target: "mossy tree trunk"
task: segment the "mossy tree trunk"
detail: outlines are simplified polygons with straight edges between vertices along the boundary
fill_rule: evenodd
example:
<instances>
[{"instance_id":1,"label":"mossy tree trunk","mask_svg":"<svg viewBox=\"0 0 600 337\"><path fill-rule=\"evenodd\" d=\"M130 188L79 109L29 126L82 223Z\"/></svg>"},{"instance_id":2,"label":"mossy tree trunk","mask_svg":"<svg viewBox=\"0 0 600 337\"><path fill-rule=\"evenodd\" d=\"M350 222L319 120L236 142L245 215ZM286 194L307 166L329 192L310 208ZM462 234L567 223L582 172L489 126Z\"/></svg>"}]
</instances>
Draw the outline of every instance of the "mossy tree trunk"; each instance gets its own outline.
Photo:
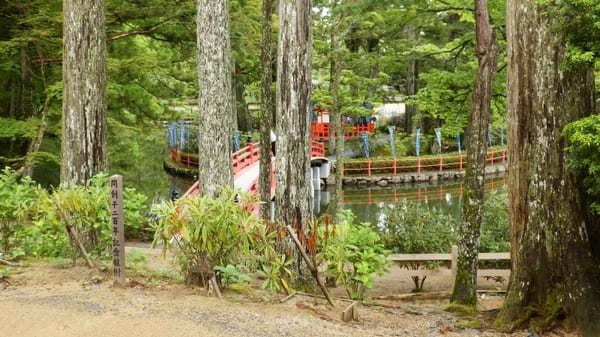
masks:
<instances>
[{"instance_id":1,"label":"mossy tree trunk","mask_svg":"<svg viewBox=\"0 0 600 337\"><path fill-rule=\"evenodd\" d=\"M498 51L497 37L490 24L487 6L487 0L475 0L476 37L477 43L478 71L472 96L470 120L469 119L468 159L465 178L465 189L463 197L461 226L459 230L460 236L458 247L457 270L455 281L451 298L451 302L467 305L476 306L477 296L476 292L480 230L482 219L484 200L485 166L486 162L488 125L490 116L491 99L494 76L497 67Z\"/></svg>"},{"instance_id":2,"label":"mossy tree trunk","mask_svg":"<svg viewBox=\"0 0 600 337\"><path fill-rule=\"evenodd\" d=\"M547 327L560 318L571 319L580 329L584 336L600 336L600 278L599 261L593 257L588 229L600 225L597 217L591 216L586 200L583 177L570 170L565 149L567 141L561 134L565 125L593 113L595 109L593 64L579 66L575 69L566 70L565 33L555 28L560 18L547 12L552 7L541 7L535 1L509 0L507 4L508 111L509 195L509 210L511 226L511 248L512 270L508 291L503 308L495 323L497 328L512 329L529 321L533 327Z\"/></svg>"},{"instance_id":3,"label":"mossy tree trunk","mask_svg":"<svg viewBox=\"0 0 600 337\"><path fill-rule=\"evenodd\" d=\"M276 103L277 113L276 174L277 178L276 187L276 219L283 225L297 226L298 230L303 231L302 227L311 217L312 193L311 189L310 154L310 108L311 86L311 57L312 39L311 18L312 0L280 0L279 5L279 31L277 75L277 96Z\"/></svg>"},{"instance_id":4,"label":"mossy tree trunk","mask_svg":"<svg viewBox=\"0 0 600 337\"><path fill-rule=\"evenodd\" d=\"M85 184L91 177L97 173L106 171L108 164L107 160L106 81L106 44L104 4L104 0L63 0L63 107L61 153L61 183L68 184Z\"/></svg>"},{"instance_id":5,"label":"mossy tree trunk","mask_svg":"<svg viewBox=\"0 0 600 337\"><path fill-rule=\"evenodd\" d=\"M271 86L273 77L273 64L274 60L273 51L272 26L271 22L274 11L274 5L273 0L263 0L262 37L261 55L262 71L262 89L260 130L261 144L260 152L261 156L260 162L259 185L259 191L261 204L260 209L260 217L269 219L269 215L271 196L271 183L270 179L271 173L271 144L270 133L274 126L274 122L273 117L275 108L274 97Z\"/></svg>"},{"instance_id":6,"label":"mossy tree trunk","mask_svg":"<svg viewBox=\"0 0 600 337\"><path fill-rule=\"evenodd\" d=\"M233 186L232 159L232 114L233 94L232 90L228 12L228 0L197 0L197 60L199 87L199 157L199 186L201 195L208 196L214 196L220 186Z\"/></svg>"}]
</instances>

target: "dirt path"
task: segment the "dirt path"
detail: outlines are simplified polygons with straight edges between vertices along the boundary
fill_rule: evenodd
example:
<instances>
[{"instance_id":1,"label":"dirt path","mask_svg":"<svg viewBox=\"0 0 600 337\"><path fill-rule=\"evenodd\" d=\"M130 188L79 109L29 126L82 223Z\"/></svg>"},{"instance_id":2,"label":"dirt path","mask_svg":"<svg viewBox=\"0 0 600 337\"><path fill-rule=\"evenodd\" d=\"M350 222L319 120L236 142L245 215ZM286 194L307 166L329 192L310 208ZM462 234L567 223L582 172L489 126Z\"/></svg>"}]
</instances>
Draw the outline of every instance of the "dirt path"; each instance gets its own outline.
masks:
<instances>
[{"instance_id":1,"label":"dirt path","mask_svg":"<svg viewBox=\"0 0 600 337\"><path fill-rule=\"evenodd\" d=\"M58 268L51 263L34 261L26 267L13 270L8 283L0 281L0 336L90 336L320 336L423 336L427 337L446 336L528 336L527 331L508 335L489 330L459 329L454 326L456 322L470 319L442 311L448 300L436 299L413 302L391 300L378 302L386 306L359 306L360 321L346 324L340 320L340 312L348 302L339 302L338 309L331 309L319 299L298 295L284 303L279 302L283 295L270 293L251 287L225 291L225 299L207 297L204 289L193 289L157 274L137 273L126 288L113 288L109 281L110 274L90 270L82 266L66 269ZM488 309L501 305L501 297L481 300Z\"/></svg>"}]
</instances>

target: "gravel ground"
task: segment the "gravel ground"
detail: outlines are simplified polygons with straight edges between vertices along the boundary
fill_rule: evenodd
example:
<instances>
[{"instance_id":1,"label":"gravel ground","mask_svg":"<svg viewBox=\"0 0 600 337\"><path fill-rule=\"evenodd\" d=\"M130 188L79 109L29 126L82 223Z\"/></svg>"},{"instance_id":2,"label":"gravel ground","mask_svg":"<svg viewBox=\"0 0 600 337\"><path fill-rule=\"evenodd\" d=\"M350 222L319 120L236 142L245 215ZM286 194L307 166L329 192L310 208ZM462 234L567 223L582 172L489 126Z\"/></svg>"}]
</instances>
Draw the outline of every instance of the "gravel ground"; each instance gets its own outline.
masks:
<instances>
[{"instance_id":1,"label":"gravel ground","mask_svg":"<svg viewBox=\"0 0 600 337\"><path fill-rule=\"evenodd\" d=\"M447 305L447 299L433 298L409 301L394 299L378 300L381 306L358 306L359 322L345 323L340 320L341 311L349 303L340 301L334 310L319 299L298 294L283 304L278 301L284 295L268 293L251 287L226 291L223 299L208 297L204 289L193 289L171 280L138 272L126 288L114 288L108 280L109 274L90 270L82 266L65 269L54 267L49 262L35 261L26 267L13 270L8 282L0 282L0 336L145 336L356 336L504 336L527 337L529 333L522 331L507 335L490 330L460 329L454 327L455 322L470 319L445 312L441 309ZM502 303L501 297L489 296L481 300L481 309L497 309ZM384 278L377 281L383 290L399 282Z\"/></svg>"}]
</instances>

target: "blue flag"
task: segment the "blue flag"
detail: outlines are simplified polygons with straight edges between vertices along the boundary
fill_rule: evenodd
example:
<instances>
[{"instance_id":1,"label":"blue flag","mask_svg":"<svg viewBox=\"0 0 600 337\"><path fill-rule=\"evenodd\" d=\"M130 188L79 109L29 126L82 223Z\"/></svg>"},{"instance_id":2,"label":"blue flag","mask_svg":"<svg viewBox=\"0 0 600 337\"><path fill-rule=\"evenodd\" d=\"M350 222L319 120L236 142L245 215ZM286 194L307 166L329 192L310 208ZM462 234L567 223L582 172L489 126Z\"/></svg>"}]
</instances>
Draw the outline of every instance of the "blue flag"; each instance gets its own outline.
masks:
<instances>
[{"instance_id":1,"label":"blue flag","mask_svg":"<svg viewBox=\"0 0 600 337\"><path fill-rule=\"evenodd\" d=\"M366 158L368 159L370 158L370 154L368 142L368 133L366 132L361 132L361 137Z\"/></svg>"}]
</instances>

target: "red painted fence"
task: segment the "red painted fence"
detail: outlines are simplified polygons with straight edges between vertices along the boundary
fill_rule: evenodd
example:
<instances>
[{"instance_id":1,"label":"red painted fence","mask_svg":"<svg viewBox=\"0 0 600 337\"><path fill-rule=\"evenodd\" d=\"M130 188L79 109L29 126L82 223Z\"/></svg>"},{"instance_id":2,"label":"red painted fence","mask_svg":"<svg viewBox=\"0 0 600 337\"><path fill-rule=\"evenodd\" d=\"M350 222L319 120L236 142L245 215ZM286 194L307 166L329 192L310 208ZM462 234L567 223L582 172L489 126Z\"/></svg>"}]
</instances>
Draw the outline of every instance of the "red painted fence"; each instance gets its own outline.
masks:
<instances>
[{"instance_id":1,"label":"red painted fence","mask_svg":"<svg viewBox=\"0 0 600 337\"><path fill-rule=\"evenodd\" d=\"M393 190L385 189L375 189L367 188L366 200L364 194L364 190L360 190L360 194L355 194L351 192L342 191L342 201L344 205L364 205L375 204L380 202L391 203L397 203L403 200L411 202L416 202L442 200L446 199L446 194L450 194L453 197L462 196L463 192L463 183L455 185L424 188L419 188L415 191L410 191L406 192L401 189L394 188ZM500 178L496 179L491 179L485 183L485 191L487 192L500 189L506 187L506 178Z\"/></svg>"},{"instance_id":2,"label":"red painted fence","mask_svg":"<svg viewBox=\"0 0 600 337\"><path fill-rule=\"evenodd\" d=\"M467 158L465 154L460 155L442 156L429 156L413 158L401 158L366 160L345 160L342 166L342 175L365 175L369 176L376 174L396 175L401 173L414 172L421 173L425 171L431 172L436 171L442 172L445 170L463 170ZM498 163L506 163L506 149L500 149L487 152L487 162L491 165Z\"/></svg>"},{"instance_id":3,"label":"red painted fence","mask_svg":"<svg viewBox=\"0 0 600 337\"><path fill-rule=\"evenodd\" d=\"M330 123L312 123L311 128L312 140L328 139L330 135L331 130ZM351 130L345 133L345 139L349 139L354 137L358 137L362 132L375 133L375 123L372 122L365 125L357 125L353 126ZM344 129L344 126L341 127Z\"/></svg>"}]
</instances>

